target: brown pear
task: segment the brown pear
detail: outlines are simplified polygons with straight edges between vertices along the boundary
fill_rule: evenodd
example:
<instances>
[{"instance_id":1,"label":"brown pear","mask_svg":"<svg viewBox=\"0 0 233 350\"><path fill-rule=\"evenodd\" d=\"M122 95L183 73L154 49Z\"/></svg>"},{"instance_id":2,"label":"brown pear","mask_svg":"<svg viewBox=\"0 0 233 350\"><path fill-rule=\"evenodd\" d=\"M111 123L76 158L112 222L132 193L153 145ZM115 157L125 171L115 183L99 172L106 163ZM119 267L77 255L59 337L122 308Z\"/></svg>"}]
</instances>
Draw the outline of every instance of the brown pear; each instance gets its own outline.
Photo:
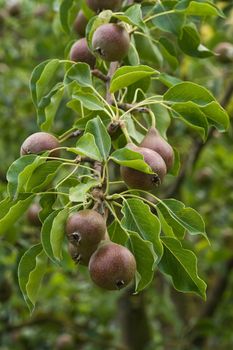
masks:
<instances>
[{"instance_id":1,"label":"brown pear","mask_svg":"<svg viewBox=\"0 0 233 350\"><path fill-rule=\"evenodd\" d=\"M161 136L156 128L152 127L151 127L143 140L139 146L151 149L156 152L162 157L166 164L168 170L172 168L174 160L174 153L172 148L168 142L164 139Z\"/></svg>"},{"instance_id":2,"label":"brown pear","mask_svg":"<svg viewBox=\"0 0 233 350\"><path fill-rule=\"evenodd\" d=\"M93 51L104 60L111 62L116 61L120 61L127 55L130 45L130 37L128 33L124 27L118 24L108 23L109 24L104 24L97 28L93 35L92 42Z\"/></svg>"},{"instance_id":3,"label":"brown pear","mask_svg":"<svg viewBox=\"0 0 233 350\"><path fill-rule=\"evenodd\" d=\"M71 61L77 62L81 62L89 64L90 68L94 68L96 62L96 58L95 57L90 50L88 46L86 38L81 38L73 44L72 48L71 46L70 57Z\"/></svg>"},{"instance_id":4,"label":"brown pear","mask_svg":"<svg viewBox=\"0 0 233 350\"><path fill-rule=\"evenodd\" d=\"M60 153L60 150L54 150L54 149L59 148L60 146L59 142L56 137L48 133L44 132L38 132L29 136L22 144L20 152L21 156L31 154L39 154L43 152L53 150L55 151L50 153L50 156L57 157L59 157Z\"/></svg>"},{"instance_id":5,"label":"brown pear","mask_svg":"<svg viewBox=\"0 0 233 350\"><path fill-rule=\"evenodd\" d=\"M80 11L79 11L73 25L75 32L79 34L82 38L83 37L85 36L85 32L88 21L88 20L84 14L82 10Z\"/></svg>"},{"instance_id":6,"label":"brown pear","mask_svg":"<svg viewBox=\"0 0 233 350\"><path fill-rule=\"evenodd\" d=\"M132 253L126 248L110 241L101 243L97 250L92 256L89 263L89 269L90 275L93 281L100 287L109 290L118 290L128 285L133 279L135 275L136 269L136 262L134 257Z\"/></svg>"},{"instance_id":7,"label":"brown pear","mask_svg":"<svg viewBox=\"0 0 233 350\"><path fill-rule=\"evenodd\" d=\"M163 179L166 174L167 170L166 165L162 157L156 152L150 149L142 147L139 147L133 144L128 144L127 147L134 151L139 153L143 155L144 161L150 166L152 170L156 174L147 174L142 172L125 166L121 166L121 175L124 182L131 188L136 189L146 190L151 190L159 186Z\"/></svg>"},{"instance_id":8,"label":"brown pear","mask_svg":"<svg viewBox=\"0 0 233 350\"><path fill-rule=\"evenodd\" d=\"M93 11L97 12L108 9L112 10L116 10L119 9L122 3L122 0L87 0L87 4Z\"/></svg>"},{"instance_id":9,"label":"brown pear","mask_svg":"<svg viewBox=\"0 0 233 350\"><path fill-rule=\"evenodd\" d=\"M73 244L85 248L91 247L99 244L102 239L104 239L106 228L106 224L104 218L96 211L92 209L85 209L71 215L68 219L66 225L66 231L69 241Z\"/></svg>"}]
</instances>

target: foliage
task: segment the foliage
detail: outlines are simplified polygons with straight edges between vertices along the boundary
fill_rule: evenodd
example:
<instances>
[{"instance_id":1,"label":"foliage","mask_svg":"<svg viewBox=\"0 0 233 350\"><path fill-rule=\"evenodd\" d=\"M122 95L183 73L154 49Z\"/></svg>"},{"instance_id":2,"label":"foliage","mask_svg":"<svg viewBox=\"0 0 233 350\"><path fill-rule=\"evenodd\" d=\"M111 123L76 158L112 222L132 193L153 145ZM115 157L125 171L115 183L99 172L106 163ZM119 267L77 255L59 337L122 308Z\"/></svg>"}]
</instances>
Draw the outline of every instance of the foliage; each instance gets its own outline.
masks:
<instances>
[{"instance_id":1,"label":"foliage","mask_svg":"<svg viewBox=\"0 0 233 350\"><path fill-rule=\"evenodd\" d=\"M19 267L21 288L28 304L33 310L42 274L47 271L52 289L57 267L47 266L47 255L54 263L62 257L63 273L72 268L62 240L61 224L66 218L67 212L94 204L92 190L107 179L105 202L110 212L109 233L113 241L127 246L135 254L138 268L136 280L137 292L147 287L158 270L166 275L170 275L176 290L195 292L205 297L205 284L197 274L195 253L201 256L208 243L206 232L210 233L214 251L208 247L208 259L216 264L229 255L223 248L218 258L218 234L220 227L227 231L229 213L221 209L223 202L223 190L227 198L230 185L223 189L218 180L228 178L232 171L229 160L226 160L225 149L229 143L227 137L213 139L196 165L193 177L188 176L179 195L173 194L179 199L162 199L176 181L174 175L178 175L178 156L172 170L161 189L155 195L126 189L116 182L119 178L116 164L126 165L144 172L151 171L140 155L126 150L125 145L129 138L139 144L155 115L157 126L163 136L169 135L169 142L180 151L182 164L184 160L184 150L190 149L190 137L206 141L211 125L221 132L227 129L229 123L227 115L213 95L223 97L219 92L224 83L214 75L207 80L206 75L214 64L214 57L204 61L195 59L208 57L214 54L200 43L202 38L197 31L202 16L224 16L214 3L208 2L172 1L162 5L142 4L142 15L139 4L126 7L124 13L113 14L107 11L91 19L87 32L90 45L93 31L100 23L107 22L112 18L118 19L134 30L131 40L131 49L122 67L118 68L111 78L110 91L115 94L116 100L112 105L104 97L106 84L94 77L86 64L59 59L52 59L41 64L33 71L30 84L33 101L36 107L38 124L41 130L56 133L62 144L62 158L48 161L48 154L21 157L12 164L7 173L7 198L1 202L1 231L8 236L16 219L20 218L32 200L39 197L42 210L39 216L42 222L41 247L38 236L34 241L22 258ZM79 5L71 1L68 9L61 8L60 17L64 29L68 34ZM81 169L84 163L77 163L77 156L102 162L105 178L93 176L94 171ZM107 125L118 118L126 125L116 140L110 140ZM208 163L212 186L202 184L199 174ZM105 63L98 61L98 69L106 75L109 69ZM83 131L77 141L66 137L78 130ZM27 98L27 106L20 106L21 116L31 107L30 102ZM169 302L170 296L165 293L164 304L172 314ZM206 230L200 214L189 206L196 208L205 216ZM86 271L82 271L81 283L85 287ZM213 219L212 212L214 205L219 214L217 218ZM211 18L208 23L214 27L216 20ZM39 299L45 301L50 297L43 294ZM130 103L130 111L120 108ZM220 171L219 162L226 171L225 175ZM49 52L50 56L59 56L59 52ZM214 48L214 40L206 46ZM28 72L33 66L30 60L30 68L26 63ZM143 108L150 108L150 113L144 112ZM31 266L25 260L29 255ZM149 49L145 53L145 44ZM32 128L25 131L29 134ZM62 34L65 43L66 37ZM88 166L92 167L93 161Z\"/></svg>"}]
</instances>

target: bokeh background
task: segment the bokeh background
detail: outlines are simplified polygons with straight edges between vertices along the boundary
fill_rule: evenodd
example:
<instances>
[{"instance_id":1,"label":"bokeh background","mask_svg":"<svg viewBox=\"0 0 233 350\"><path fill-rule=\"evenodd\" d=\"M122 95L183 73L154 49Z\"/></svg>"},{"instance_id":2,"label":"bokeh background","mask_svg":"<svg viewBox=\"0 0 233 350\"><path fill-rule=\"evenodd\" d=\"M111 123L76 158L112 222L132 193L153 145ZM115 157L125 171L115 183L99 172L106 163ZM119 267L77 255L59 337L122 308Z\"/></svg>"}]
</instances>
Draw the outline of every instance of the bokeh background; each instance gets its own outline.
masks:
<instances>
[{"instance_id":1,"label":"bokeh background","mask_svg":"<svg viewBox=\"0 0 233 350\"><path fill-rule=\"evenodd\" d=\"M100 350L180 350L184 349L225 350L233 348L233 157L232 126L226 135L214 131L204 146L195 134L181 123L173 123L169 129L169 140L180 152L183 166L178 178L171 177L161 190L160 195L180 199L200 212L205 220L211 245L201 240L190 242L198 254L201 274L208 283L208 296L206 304L195 296L176 292L168 281L157 274L150 288L139 295L132 295L131 291L113 292L103 292L91 284L85 270L80 268L78 272L72 261L67 260L61 268L50 266L48 273L40 291L39 303L31 316L19 290L17 278L17 263L25 250L38 241L39 228L32 226L25 216L15 225L6 237L0 237L0 349L30 350L61 349ZM31 73L36 65L49 58L63 58L66 47L76 36L74 32L69 38L61 29L58 13L59 2L54 0L48 1L23 0L18 2L0 0L0 200L4 197L6 190L6 180L5 176L8 166L18 157L21 143L31 133L37 131L35 111L30 95L28 85ZM216 57L200 60L180 54L179 60L180 64L175 72L165 64L161 69L182 79L193 81L209 88L228 111L232 122L233 110L233 59L228 62L220 62ZM216 1L226 14L226 19L213 18L205 20L199 27L203 43L212 50L220 42L229 42L233 44L233 5L231 1ZM60 107L55 133L61 132L69 121L69 116Z\"/></svg>"}]
</instances>

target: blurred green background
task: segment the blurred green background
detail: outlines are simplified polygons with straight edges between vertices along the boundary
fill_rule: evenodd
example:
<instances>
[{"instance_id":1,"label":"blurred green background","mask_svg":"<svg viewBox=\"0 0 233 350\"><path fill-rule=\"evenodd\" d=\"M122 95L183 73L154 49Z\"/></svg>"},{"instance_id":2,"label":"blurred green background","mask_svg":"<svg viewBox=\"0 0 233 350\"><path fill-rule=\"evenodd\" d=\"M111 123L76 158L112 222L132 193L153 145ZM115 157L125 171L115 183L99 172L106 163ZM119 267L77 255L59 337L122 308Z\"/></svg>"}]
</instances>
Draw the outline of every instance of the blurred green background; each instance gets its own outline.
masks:
<instances>
[{"instance_id":1,"label":"blurred green background","mask_svg":"<svg viewBox=\"0 0 233 350\"><path fill-rule=\"evenodd\" d=\"M140 295L131 295L130 291L114 292L102 292L90 283L85 269L79 268L79 273L68 257L63 267L59 268L51 266L41 289L39 301L31 317L19 290L17 278L17 263L25 250L38 241L39 229L31 225L25 216L18 222L7 237L0 237L0 350L38 349L123 350L161 350L202 349L230 350L233 346L233 167L232 126L226 135L215 132L203 148L196 134L180 123L173 122L169 129L169 140L180 151L182 162L185 166L177 180L171 176L159 195L180 198L187 206L191 206L202 214L206 223L211 246L204 241L188 241L198 253L201 273L208 284L208 298L206 303L192 295L184 295L175 291L168 280L162 279L158 273L150 288ZM63 33L60 27L58 12L59 2L54 0L48 1L35 1L23 0L18 3L0 0L0 200L4 197L6 190L5 174L12 161L18 157L21 143L31 133L37 131L35 111L31 99L28 86L31 73L35 66L44 60L51 58L63 58L66 46L75 36L69 37ZM217 98L227 108L232 121L233 109L233 62L221 63L215 57L201 60L179 54L180 67L174 72L164 64L163 70L182 79L193 81L209 88ZM232 1L216 1L226 14L226 19L213 19L205 21L199 27L203 43L212 50L220 42L233 42L233 8ZM66 116L62 116L56 126L58 131L63 128L66 122ZM197 149L195 162L190 165L188 155L193 150Z\"/></svg>"}]
</instances>

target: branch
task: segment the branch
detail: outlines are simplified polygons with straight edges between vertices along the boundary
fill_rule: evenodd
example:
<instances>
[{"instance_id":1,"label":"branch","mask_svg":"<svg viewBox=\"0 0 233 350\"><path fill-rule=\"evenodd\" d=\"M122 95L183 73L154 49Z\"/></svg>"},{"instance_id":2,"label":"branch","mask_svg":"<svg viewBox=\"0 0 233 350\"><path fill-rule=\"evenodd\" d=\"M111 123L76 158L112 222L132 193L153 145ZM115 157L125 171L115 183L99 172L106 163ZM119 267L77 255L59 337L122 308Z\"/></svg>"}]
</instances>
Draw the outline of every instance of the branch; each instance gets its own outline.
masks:
<instances>
[{"instance_id":1,"label":"branch","mask_svg":"<svg viewBox=\"0 0 233 350\"><path fill-rule=\"evenodd\" d=\"M106 90L107 88L106 97L106 101L110 104L112 104L112 98L111 94L109 90L110 89L110 85L111 79L115 72L118 68L119 66L119 62L111 62L110 65L107 77L108 77L108 79L106 83Z\"/></svg>"}]
</instances>

